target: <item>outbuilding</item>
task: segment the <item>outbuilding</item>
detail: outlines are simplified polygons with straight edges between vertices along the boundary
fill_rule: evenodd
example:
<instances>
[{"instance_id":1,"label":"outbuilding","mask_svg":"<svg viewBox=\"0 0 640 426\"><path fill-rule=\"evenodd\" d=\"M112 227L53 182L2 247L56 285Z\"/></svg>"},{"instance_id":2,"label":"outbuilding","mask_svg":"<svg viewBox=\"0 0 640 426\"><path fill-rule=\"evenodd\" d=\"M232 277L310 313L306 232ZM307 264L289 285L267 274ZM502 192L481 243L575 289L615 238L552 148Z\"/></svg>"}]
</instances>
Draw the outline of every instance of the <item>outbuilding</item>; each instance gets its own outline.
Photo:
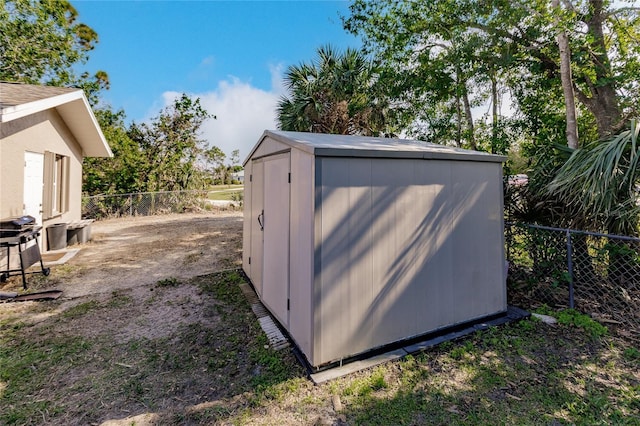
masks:
<instances>
[{"instance_id":1,"label":"outbuilding","mask_svg":"<svg viewBox=\"0 0 640 426\"><path fill-rule=\"evenodd\" d=\"M410 140L266 130L245 161L243 268L261 300L289 334L312 367L320 367L396 343L507 312L503 224L502 164L505 157Z\"/></svg>"},{"instance_id":2,"label":"outbuilding","mask_svg":"<svg viewBox=\"0 0 640 426\"><path fill-rule=\"evenodd\" d=\"M42 226L44 231L40 243L47 247L47 228L60 223L68 223L81 220L82 176L82 166L84 157L111 157L112 153L86 97L82 89L0 82L0 219L27 215L32 216L37 224ZM3 262L4 249L0 255L0 266Z\"/></svg>"}]
</instances>

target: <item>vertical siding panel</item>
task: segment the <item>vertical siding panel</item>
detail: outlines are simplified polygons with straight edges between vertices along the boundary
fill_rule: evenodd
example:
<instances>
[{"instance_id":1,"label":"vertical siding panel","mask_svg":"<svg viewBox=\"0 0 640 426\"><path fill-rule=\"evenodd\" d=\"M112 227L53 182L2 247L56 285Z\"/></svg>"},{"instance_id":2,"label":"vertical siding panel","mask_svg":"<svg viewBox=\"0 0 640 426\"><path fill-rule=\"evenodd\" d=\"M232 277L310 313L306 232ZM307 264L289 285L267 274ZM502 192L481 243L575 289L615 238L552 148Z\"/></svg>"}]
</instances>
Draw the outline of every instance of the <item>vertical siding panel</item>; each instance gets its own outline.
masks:
<instances>
[{"instance_id":1,"label":"vertical siding panel","mask_svg":"<svg viewBox=\"0 0 640 426\"><path fill-rule=\"evenodd\" d=\"M320 365L322 362L322 333L321 312L320 308L322 300L322 238L323 184L323 160L318 157L314 157L314 206L313 215L314 219L313 244L313 277L312 300L312 352L307 354L309 362L313 365Z\"/></svg>"},{"instance_id":2,"label":"vertical siding panel","mask_svg":"<svg viewBox=\"0 0 640 426\"><path fill-rule=\"evenodd\" d=\"M314 160L313 156L296 149L291 151L291 230L290 295L291 303L289 331L292 337L305 354L312 354L312 320L313 260L314 247L313 242L314 217L313 212L313 203L314 189L313 185L314 167Z\"/></svg>"},{"instance_id":3,"label":"vertical siding panel","mask_svg":"<svg viewBox=\"0 0 640 426\"><path fill-rule=\"evenodd\" d=\"M373 159L372 184L374 195L374 202L376 238L372 242L371 249L377 261L379 277L376 281L379 286L374 303L377 308L378 327L373 345L379 345L399 334L412 333L414 320L412 311L414 303L411 285L411 265L410 258L412 250L408 234L411 224L410 215L406 214L411 208L412 201L408 195L412 175L411 160Z\"/></svg>"},{"instance_id":4,"label":"vertical siding panel","mask_svg":"<svg viewBox=\"0 0 640 426\"><path fill-rule=\"evenodd\" d=\"M394 224L393 195L394 189L385 183L394 176L391 169L382 169L375 164L377 160L373 160L374 164L372 174L372 207L374 211L373 236L370 249L376 271L375 277L372 283L374 295L370 310L375 321L375 334L370 346L376 346L376 342L388 339L393 333L393 326L390 316L394 299L393 283L389 278L390 266L395 256L395 236L392 231Z\"/></svg>"},{"instance_id":5,"label":"vertical siding panel","mask_svg":"<svg viewBox=\"0 0 640 426\"><path fill-rule=\"evenodd\" d=\"M480 317L506 309L506 305L496 304L496 292L501 294L500 289L504 285L501 268L503 255L501 217L501 190L495 183L497 167L486 164L473 164L473 169L460 161L454 169L458 178L454 184L455 190L454 197L458 207L455 211L457 258L459 258L459 267L454 270L454 279L457 284L455 296L459 303L455 321L460 322Z\"/></svg>"},{"instance_id":6,"label":"vertical siding panel","mask_svg":"<svg viewBox=\"0 0 640 426\"><path fill-rule=\"evenodd\" d=\"M315 302L319 317L318 326L320 359L327 361L346 348L351 338L351 325L349 321L350 308L349 303L349 289L343 278L348 276L349 266L349 224L348 219L351 204L349 187L345 185L349 180L349 169L348 159L342 158L322 158L321 218L320 255L321 268L319 281L318 298Z\"/></svg>"},{"instance_id":7,"label":"vertical siding panel","mask_svg":"<svg viewBox=\"0 0 640 426\"><path fill-rule=\"evenodd\" d=\"M454 230L453 238L455 246L457 263L458 267L452 271L454 283L454 298L457 302L454 312L455 316L453 320L457 322L475 316L482 302L480 300L481 296L473 288L481 277L483 266L486 262L485 253L479 249L485 244L482 240L483 233L477 220L483 213L479 199L483 194L483 177L477 171L477 167L473 168L473 176L470 176L468 166L460 162L451 162L453 174L451 201L455 207L452 212Z\"/></svg>"},{"instance_id":8,"label":"vertical siding panel","mask_svg":"<svg viewBox=\"0 0 640 426\"><path fill-rule=\"evenodd\" d=\"M372 327L375 331L369 346L375 346L376 342L389 337L390 333L390 325L386 322L389 308L388 304L390 299L385 294L391 290L385 283L388 277L389 265L388 259L393 256L393 241L388 231L393 225L387 212L390 204L387 191L379 185L383 178L378 174L379 170L372 171L371 208L373 212L371 236L371 246L369 254L372 259L372 279L369 285L372 293L370 297L370 306L368 310Z\"/></svg>"},{"instance_id":9,"label":"vertical siding panel","mask_svg":"<svg viewBox=\"0 0 640 426\"><path fill-rule=\"evenodd\" d=\"M418 303L417 297L420 283L415 280L416 256L415 222L416 218L414 190L415 172L414 165L418 160L393 160L396 172L394 211L396 225L393 229L396 241L395 245L396 251L393 262L390 266L389 280L397 282L394 309L399 315L393 315L392 321L398 325L396 333L400 333L405 337L415 336L420 331L416 325L416 312L421 309ZM380 163L380 167L384 167L384 163ZM403 324L397 324L398 320Z\"/></svg>"},{"instance_id":10,"label":"vertical siding panel","mask_svg":"<svg viewBox=\"0 0 640 426\"><path fill-rule=\"evenodd\" d=\"M438 328L450 322L451 318L451 307L453 299L451 273L453 268L452 261L451 226L450 207L447 203L450 190L450 176L449 165L445 162L423 161L418 170L420 177L422 200L420 207L422 211L422 216L416 234L419 241L418 246L424 254L419 264L418 281L425 282L422 297L424 304L421 317L421 331Z\"/></svg>"},{"instance_id":11,"label":"vertical siding panel","mask_svg":"<svg viewBox=\"0 0 640 426\"><path fill-rule=\"evenodd\" d=\"M478 227L482 232L483 245L481 248L485 254L484 271L484 278L475 288L482 287L486 289L482 294L484 311L481 315L507 310L504 264L505 255L504 250L503 206L502 201L503 195L501 186L492 183L497 182L502 182L502 169L498 167L482 164L478 168L478 173L482 173L486 183L481 200L484 214L477 218Z\"/></svg>"},{"instance_id":12,"label":"vertical siding panel","mask_svg":"<svg viewBox=\"0 0 640 426\"><path fill-rule=\"evenodd\" d=\"M348 162L349 180L344 183L349 192L349 209L346 219L349 233L346 242L345 253L349 259L349 267L341 281L347 295L348 304L346 328L348 335L345 341L346 347L342 349L361 348L369 347L373 335L376 331L371 323L369 313L373 295L372 286L372 260L370 247L375 243L372 239L371 224L373 217L372 195L371 191L372 169L372 161L368 159L349 158Z\"/></svg>"},{"instance_id":13,"label":"vertical siding panel","mask_svg":"<svg viewBox=\"0 0 640 426\"><path fill-rule=\"evenodd\" d=\"M433 310L433 287L432 282L433 278L433 272L428 269L430 255L433 245L432 240L434 237L428 218L433 206L433 201L437 193L436 183L429 173L431 164L425 161L421 161L416 165L415 176L416 180L415 182L416 188L414 192L416 201L417 218L414 224L413 230L415 242L414 245L414 262L416 266L415 275L414 279L421 284L420 286L417 297L421 306L417 315L418 321L422 327L430 325L428 319Z\"/></svg>"}]
</instances>

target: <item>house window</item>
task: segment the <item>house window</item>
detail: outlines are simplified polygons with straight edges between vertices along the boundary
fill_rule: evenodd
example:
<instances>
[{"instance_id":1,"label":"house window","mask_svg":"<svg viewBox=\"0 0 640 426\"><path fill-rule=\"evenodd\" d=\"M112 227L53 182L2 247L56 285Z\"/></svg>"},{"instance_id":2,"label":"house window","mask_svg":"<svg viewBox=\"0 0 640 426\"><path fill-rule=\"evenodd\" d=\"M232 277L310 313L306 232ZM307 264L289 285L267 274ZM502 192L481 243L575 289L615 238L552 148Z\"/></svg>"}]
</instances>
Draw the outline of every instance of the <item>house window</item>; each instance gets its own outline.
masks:
<instances>
[{"instance_id":1,"label":"house window","mask_svg":"<svg viewBox=\"0 0 640 426\"><path fill-rule=\"evenodd\" d=\"M43 215L45 219L54 217L62 214L68 211L69 207L68 192L69 194L69 157L51 152L45 152L45 158L43 206Z\"/></svg>"}]
</instances>

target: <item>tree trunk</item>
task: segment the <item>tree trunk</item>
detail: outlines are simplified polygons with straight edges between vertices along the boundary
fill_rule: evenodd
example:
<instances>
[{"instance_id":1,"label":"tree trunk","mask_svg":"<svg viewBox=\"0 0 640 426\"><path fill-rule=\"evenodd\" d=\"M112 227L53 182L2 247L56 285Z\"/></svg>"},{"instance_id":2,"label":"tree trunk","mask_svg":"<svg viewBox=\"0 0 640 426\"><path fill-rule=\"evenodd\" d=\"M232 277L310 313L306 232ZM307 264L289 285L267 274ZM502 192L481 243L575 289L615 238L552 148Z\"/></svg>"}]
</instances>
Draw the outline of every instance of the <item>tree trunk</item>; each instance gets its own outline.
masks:
<instances>
[{"instance_id":1,"label":"tree trunk","mask_svg":"<svg viewBox=\"0 0 640 426\"><path fill-rule=\"evenodd\" d=\"M462 126L462 115L460 103L460 98L457 94L456 97L455 101L456 109L456 146L458 147L462 147L461 136L462 130L461 132Z\"/></svg>"},{"instance_id":2,"label":"tree trunk","mask_svg":"<svg viewBox=\"0 0 640 426\"><path fill-rule=\"evenodd\" d=\"M625 123L621 120L622 115L616 92L615 76L613 75L606 45L607 41L605 36L604 25L607 13L604 0L588 0L588 14L579 16L587 31L586 44L580 47L580 51L588 62L582 67L585 71L579 70L572 76L574 81L582 84L573 86L575 97L594 115L599 136L603 138L622 129ZM551 77L555 76L559 67L556 59L548 55L545 50L539 49L535 43L519 33L512 33L503 29L496 28L483 22L461 20L464 24L493 36L501 37L512 42L530 52L532 56L538 60L543 70ZM551 2L558 4L555 0Z\"/></svg>"},{"instance_id":3,"label":"tree trunk","mask_svg":"<svg viewBox=\"0 0 640 426\"><path fill-rule=\"evenodd\" d=\"M477 146L475 142L474 125L472 113L469 98L468 91L465 83L463 89L463 102L465 111L465 115L467 123L468 139L471 150L477 150Z\"/></svg>"},{"instance_id":4,"label":"tree trunk","mask_svg":"<svg viewBox=\"0 0 640 426\"><path fill-rule=\"evenodd\" d=\"M491 84L492 106L492 134L491 153L495 154L496 150L498 123L498 104L497 81L493 73L490 77Z\"/></svg>"},{"instance_id":5,"label":"tree trunk","mask_svg":"<svg viewBox=\"0 0 640 426\"><path fill-rule=\"evenodd\" d=\"M455 90L455 98L456 120L456 138L455 142L457 147L462 147L462 115L460 97L461 76L461 72L460 68L456 65L456 72L455 77L456 81Z\"/></svg>"},{"instance_id":6,"label":"tree trunk","mask_svg":"<svg viewBox=\"0 0 640 426\"><path fill-rule=\"evenodd\" d=\"M576 95L595 117L598 131L599 137L604 138L618 131L622 114L618 102L615 85L608 56L603 26L605 15L604 4L603 0L589 0L589 8L590 14L586 16L584 22L587 26L587 30L589 37L589 48L595 72L595 81L591 80L588 75L583 75L582 79L588 88L588 94L576 89Z\"/></svg>"},{"instance_id":7,"label":"tree trunk","mask_svg":"<svg viewBox=\"0 0 640 426\"><path fill-rule=\"evenodd\" d=\"M557 38L560 55L560 66L561 82L564 94L566 118L566 135L568 148L578 149L578 133L576 113L575 98L573 87L573 81L571 73L571 58L568 35L565 30L559 28ZM559 9L559 0L552 0L552 5L553 9ZM559 19L555 18L556 26L560 25ZM556 13L553 14L557 17Z\"/></svg>"}]
</instances>

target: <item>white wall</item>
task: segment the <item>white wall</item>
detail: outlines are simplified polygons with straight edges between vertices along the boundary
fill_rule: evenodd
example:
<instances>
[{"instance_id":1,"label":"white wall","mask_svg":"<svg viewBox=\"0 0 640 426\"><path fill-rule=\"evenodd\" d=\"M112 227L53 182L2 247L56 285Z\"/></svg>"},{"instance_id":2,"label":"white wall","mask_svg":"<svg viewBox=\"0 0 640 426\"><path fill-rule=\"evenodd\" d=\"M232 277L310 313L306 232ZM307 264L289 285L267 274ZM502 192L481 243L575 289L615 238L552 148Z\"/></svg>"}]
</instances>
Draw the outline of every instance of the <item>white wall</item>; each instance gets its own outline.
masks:
<instances>
[{"instance_id":1,"label":"white wall","mask_svg":"<svg viewBox=\"0 0 640 426\"><path fill-rule=\"evenodd\" d=\"M45 220L42 225L46 228L48 224L77 220L81 218L82 178L82 151L79 145L59 115L53 109L2 124L0 132L0 218L19 216L23 214L24 169L24 151L42 153L49 151L69 157L69 211L56 217ZM46 231L43 231L44 245L46 248Z\"/></svg>"}]
</instances>

